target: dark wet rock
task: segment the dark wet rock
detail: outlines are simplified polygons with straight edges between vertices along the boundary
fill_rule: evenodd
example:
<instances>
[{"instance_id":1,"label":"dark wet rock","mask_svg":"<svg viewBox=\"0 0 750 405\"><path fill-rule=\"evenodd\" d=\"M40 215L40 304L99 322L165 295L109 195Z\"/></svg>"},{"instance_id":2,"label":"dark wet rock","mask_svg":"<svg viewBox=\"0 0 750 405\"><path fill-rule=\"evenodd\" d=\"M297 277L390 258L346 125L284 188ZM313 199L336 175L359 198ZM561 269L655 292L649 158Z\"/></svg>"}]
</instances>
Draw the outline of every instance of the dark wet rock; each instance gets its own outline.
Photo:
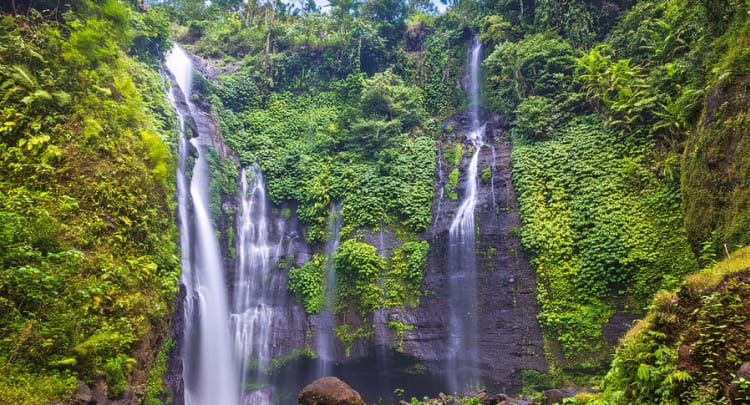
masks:
<instances>
[{"instance_id":1,"label":"dark wet rock","mask_svg":"<svg viewBox=\"0 0 750 405\"><path fill-rule=\"evenodd\" d=\"M359 393L353 389L343 381L335 377L323 377L306 386L300 393L298 397L298 401L299 405L365 405Z\"/></svg>"},{"instance_id":2,"label":"dark wet rock","mask_svg":"<svg viewBox=\"0 0 750 405\"><path fill-rule=\"evenodd\" d=\"M477 240L477 294L479 310L479 343L481 381L491 391L519 392L521 385L520 374L523 369L547 370L541 331L536 318L539 311L536 295L535 271L529 264L528 257L521 245L517 232L521 224L515 192L511 179L510 140L502 134L500 117L490 117L487 129L487 143L480 151L478 171L492 167L492 178L490 184L479 182L478 199L475 211L479 233ZM448 230L463 197L465 178L461 176L458 188L459 200L453 201L446 197L441 199L440 189L447 183L450 169L444 166L435 185L436 194L433 206L433 223L424 236L431 246L423 282L424 294L417 309L394 311L390 314L392 320L415 326L413 330L403 332L403 352L420 360L434 373L444 372L445 355L448 351L448 313L446 294L450 269L447 268ZM456 128L466 124L466 119L460 117L452 119ZM465 157L460 173L465 173L468 161ZM462 132L457 130L455 136Z\"/></svg>"},{"instance_id":3,"label":"dark wet rock","mask_svg":"<svg viewBox=\"0 0 750 405\"><path fill-rule=\"evenodd\" d=\"M130 389L127 389L120 398L110 398L108 385L103 377L99 377L93 384L89 385L81 381L71 399L70 403L77 405L134 405L138 403L138 399ZM54 402L48 405L55 405Z\"/></svg>"},{"instance_id":4,"label":"dark wet rock","mask_svg":"<svg viewBox=\"0 0 750 405\"><path fill-rule=\"evenodd\" d=\"M737 372L735 377L727 389L727 397L730 403L734 405L737 404L746 404L749 402L747 398L750 394L750 387L747 386L750 384L750 362L744 362ZM745 381L741 383L742 379Z\"/></svg>"},{"instance_id":5,"label":"dark wet rock","mask_svg":"<svg viewBox=\"0 0 750 405\"><path fill-rule=\"evenodd\" d=\"M79 382L76 392L73 397L74 403L84 405L95 404L94 398L90 388L84 382Z\"/></svg>"},{"instance_id":6,"label":"dark wet rock","mask_svg":"<svg viewBox=\"0 0 750 405\"><path fill-rule=\"evenodd\" d=\"M495 394L497 395L490 396L481 400L483 405L502 405L511 404L512 398L504 394Z\"/></svg>"},{"instance_id":7,"label":"dark wet rock","mask_svg":"<svg viewBox=\"0 0 750 405\"><path fill-rule=\"evenodd\" d=\"M577 389L568 388L564 389L552 389L543 391L542 393L543 399L534 403L541 405L550 405L562 403L565 398L573 397L579 393L584 392L594 392L593 390L585 388L586 389Z\"/></svg>"},{"instance_id":8,"label":"dark wet rock","mask_svg":"<svg viewBox=\"0 0 750 405\"><path fill-rule=\"evenodd\" d=\"M632 327L636 320L640 318L641 316L633 314L620 310L616 310L615 314L613 314L603 328L603 335L608 344L613 347L616 346L620 338Z\"/></svg>"}]
</instances>

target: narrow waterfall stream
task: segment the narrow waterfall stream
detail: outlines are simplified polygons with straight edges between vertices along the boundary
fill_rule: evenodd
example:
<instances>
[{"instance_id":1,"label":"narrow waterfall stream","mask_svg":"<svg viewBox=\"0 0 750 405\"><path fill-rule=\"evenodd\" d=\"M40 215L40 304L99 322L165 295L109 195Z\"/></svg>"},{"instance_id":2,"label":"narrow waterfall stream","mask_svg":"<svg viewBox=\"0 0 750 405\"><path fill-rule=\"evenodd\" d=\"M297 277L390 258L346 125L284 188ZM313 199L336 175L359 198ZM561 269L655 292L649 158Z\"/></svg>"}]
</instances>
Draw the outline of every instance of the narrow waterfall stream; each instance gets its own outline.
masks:
<instances>
[{"instance_id":1,"label":"narrow waterfall stream","mask_svg":"<svg viewBox=\"0 0 750 405\"><path fill-rule=\"evenodd\" d=\"M319 377L331 375L333 363L335 358L334 345L334 330L335 325L334 314L335 296L337 279L333 261L333 256L340 243L340 234L342 219L340 202L331 203L325 248L325 252L327 259L324 277L325 299L324 307L319 316L319 327L317 332L316 345L316 350L318 357L318 366L316 375Z\"/></svg>"},{"instance_id":2,"label":"narrow waterfall stream","mask_svg":"<svg viewBox=\"0 0 750 405\"><path fill-rule=\"evenodd\" d=\"M172 89L171 99L178 114L180 125L179 158L177 181L182 257L182 282L186 289L185 308L185 332L182 355L185 404L191 405L219 404L234 405L239 403L239 375L233 355L233 345L230 337L228 299L222 259L211 216L209 192L210 172L205 154L211 144L210 135L201 133L189 141L185 123L193 109L189 99L192 69L190 59L180 47L175 46L167 57L166 66L174 76L179 89ZM197 150L198 156L192 168L192 178L188 181L190 146L188 142Z\"/></svg>"},{"instance_id":3,"label":"narrow waterfall stream","mask_svg":"<svg viewBox=\"0 0 750 405\"><path fill-rule=\"evenodd\" d=\"M474 148L466 174L465 189L462 201L449 229L448 269L449 273L448 289L449 325L449 340L446 371L448 389L452 392L460 391L470 386L478 385L478 326L476 272L476 232L474 212L477 201L477 176L479 156L485 141L485 124L481 124L479 118L479 78L480 72L481 42L474 40L468 59L468 67L470 82L469 94L471 127L467 135Z\"/></svg>"}]
</instances>

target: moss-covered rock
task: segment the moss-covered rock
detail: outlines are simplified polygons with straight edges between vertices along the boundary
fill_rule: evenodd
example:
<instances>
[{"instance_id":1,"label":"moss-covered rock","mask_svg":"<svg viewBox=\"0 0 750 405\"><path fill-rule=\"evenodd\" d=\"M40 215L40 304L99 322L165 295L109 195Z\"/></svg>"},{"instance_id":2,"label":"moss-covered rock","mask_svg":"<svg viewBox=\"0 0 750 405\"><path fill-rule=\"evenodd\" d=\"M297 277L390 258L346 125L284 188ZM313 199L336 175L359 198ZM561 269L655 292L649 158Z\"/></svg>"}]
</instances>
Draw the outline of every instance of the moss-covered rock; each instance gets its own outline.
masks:
<instances>
[{"instance_id":1,"label":"moss-covered rock","mask_svg":"<svg viewBox=\"0 0 750 405\"><path fill-rule=\"evenodd\" d=\"M704 242L711 242L715 254L722 250L724 242L731 248L736 245L747 245L750 241L750 136L747 131L750 126L750 79L746 77L735 77L732 72L728 77L713 84L708 94L702 120L688 141L683 158L682 185L686 215L685 221L691 244L696 251L700 250ZM733 68L750 65L750 55L743 55L742 59L732 63ZM747 47L750 43L750 35L745 32L736 46Z\"/></svg>"},{"instance_id":2,"label":"moss-covered rock","mask_svg":"<svg viewBox=\"0 0 750 405\"><path fill-rule=\"evenodd\" d=\"M618 404L686 403L716 404L743 403L741 398L731 398L740 391L743 396L748 392L738 382L737 389L729 390L737 372L750 356L746 324L750 317L750 248L745 248L733 253L732 258L719 263L714 267L687 277L676 291L663 291L657 294L646 317L635 325L623 339L608 374L602 383L603 393L590 399L595 403Z\"/></svg>"}]
</instances>

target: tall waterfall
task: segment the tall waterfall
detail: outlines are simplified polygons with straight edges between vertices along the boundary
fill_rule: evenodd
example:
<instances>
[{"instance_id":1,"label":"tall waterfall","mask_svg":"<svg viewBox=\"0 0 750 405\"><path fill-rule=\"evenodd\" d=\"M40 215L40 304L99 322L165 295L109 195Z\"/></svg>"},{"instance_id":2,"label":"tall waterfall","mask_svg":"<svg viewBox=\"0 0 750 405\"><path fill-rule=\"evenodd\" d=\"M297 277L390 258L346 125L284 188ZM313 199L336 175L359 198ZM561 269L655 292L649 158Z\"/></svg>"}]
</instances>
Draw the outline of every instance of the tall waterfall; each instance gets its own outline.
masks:
<instances>
[{"instance_id":1,"label":"tall waterfall","mask_svg":"<svg viewBox=\"0 0 750 405\"><path fill-rule=\"evenodd\" d=\"M185 308L185 332L182 355L185 404L192 405L223 404L234 405L239 403L239 375L233 356L233 345L230 337L228 299L221 254L211 219L209 191L210 171L205 155L211 145L210 134L200 133L188 142L185 124L193 109L189 100L192 68L190 59L180 47L175 46L168 56L166 66L174 76L180 91L173 89L170 99L178 113L180 124L179 157L177 184L182 255L182 282L186 289ZM187 178L190 151L189 142L197 149L198 156L192 169L192 178L189 182Z\"/></svg>"},{"instance_id":2,"label":"tall waterfall","mask_svg":"<svg viewBox=\"0 0 750 405\"><path fill-rule=\"evenodd\" d=\"M268 204L264 180L260 169L256 164L241 171L241 206L237 221L237 274L234 289L234 299L231 317L234 338L241 356L243 376L241 380L243 388L249 386L256 388L243 395L242 403L249 405L271 405L274 401L274 391L268 380L267 370L271 362L273 354L272 349L277 343L274 334L274 322L280 318L279 310L285 307L286 285L274 285L280 282L278 277L274 277L272 264L276 262L282 254L282 243L281 236L275 243L271 241L271 232L267 210ZM279 223L276 228L281 228L284 223Z\"/></svg>"},{"instance_id":3,"label":"tall waterfall","mask_svg":"<svg viewBox=\"0 0 750 405\"><path fill-rule=\"evenodd\" d=\"M477 177L479 155L485 142L485 124L481 124L479 118L479 90L480 60L482 47L480 41L474 40L468 59L468 67L470 81L469 94L471 127L467 137L472 143L474 150L466 173L465 190L462 201L449 229L448 269L449 273L448 291L449 323L449 350L446 370L448 378L448 390L458 391L477 384L478 372L478 340L476 265L476 233L474 212L477 200Z\"/></svg>"}]
</instances>

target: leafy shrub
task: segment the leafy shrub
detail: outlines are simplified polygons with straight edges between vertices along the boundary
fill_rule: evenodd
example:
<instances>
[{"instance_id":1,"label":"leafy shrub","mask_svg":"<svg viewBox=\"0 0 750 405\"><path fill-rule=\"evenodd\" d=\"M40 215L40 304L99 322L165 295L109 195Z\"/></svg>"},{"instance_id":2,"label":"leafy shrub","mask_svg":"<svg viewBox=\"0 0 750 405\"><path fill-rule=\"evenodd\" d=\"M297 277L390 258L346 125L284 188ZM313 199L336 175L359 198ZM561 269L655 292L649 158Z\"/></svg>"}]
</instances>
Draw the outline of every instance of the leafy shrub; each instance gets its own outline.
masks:
<instances>
[{"instance_id":1,"label":"leafy shrub","mask_svg":"<svg viewBox=\"0 0 750 405\"><path fill-rule=\"evenodd\" d=\"M561 119L557 104L548 98L541 96L531 96L526 98L519 104L515 114L515 119L513 123L513 129L514 133L523 138L529 140L542 140L550 137L557 127Z\"/></svg>"},{"instance_id":2,"label":"leafy shrub","mask_svg":"<svg viewBox=\"0 0 750 405\"><path fill-rule=\"evenodd\" d=\"M246 74L237 74L220 78L221 86L218 91L223 106L235 112L240 112L260 107L262 99L260 92L254 80Z\"/></svg>"},{"instance_id":3,"label":"leafy shrub","mask_svg":"<svg viewBox=\"0 0 750 405\"><path fill-rule=\"evenodd\" d=\"M0 260L0 360L12 376L0 379L0 402L19 403L63 402L69 400L79 380L87 381L105 371L115 395L123 393L134 367L144 373L151 365L148 361L132 365L128 360L146 336L164 335L178 285L179 270L173 217L173 165L167 142L176 131L167 131L174 123L159 74L126 56L131 33L137 38L151 35L135 20L131 26L127 9L115 1L89 3L61 21L46 20L38 13L1 16L0 28L0 82L5 90L0 108L0 154L4 163L0 167L0 241L3 245ZM160 60L159 39L151 37L156 48L148 50L150 56Z\"/></svg>"},{"instance_id":4,"label":"leafy shrub","mask_svg":"<svg viewBox=\"0 0 750 405\"><path fill-rule=\"evenodd\" d=\"M339 304L344 304L350 308L358 308L363 317L378 307L382 296L382 288L375 283L381 276L385 265L383 259L379 256L375 247L352 239L348 239L340 244L333 257L338 280L338 292Z\"/></svg>"},{"instance_id":5,"label":"leafy shrub","mask_svg":"<svg viewBox=\"0 0 750 405\"><path fill-rule=\"evenodd\" d=\"M289 290L299 297L303 303L306 313L313 314L318 313L322 308L325 301L324 294L324 274L325 258L320 255L315 255L313 259L305 263L301 267L289 269Z\"/></svg>"},{"instance_id":6,"label":"leafy shrub","mask_svg":"<svg viewBox=\"0 0 750 405\"><path fill-rule=\"evenodd\" d=\"M594 117L576 120L561 130L553 140L525 143L516 137L512 157L514 182L517 188L523 227L521 231L522 243L530 252L539 277L538 298L542 308L539 317L546 333L551 333L561 346L565 359L556 359L568 365L602 361L594 354L606 347L602 339L601 329L613 311L609 303L615 297L630 296L637 300L653 295L661 284L695 269L697 265L688 245L680 209L680 200L670 184L663 184L657 174L631 159L622 145L614 142L615 136L602 128ZM660 253L670 251L668 257Z\"/></svg>"},{"instance_id":7,"label":"leafy shrub","mask_svg":"<svg viewBox=\"0 0 750 405\"><path fill-rule=\"evenodd\" d=\"M574 48L563 39L545 34L536 34L528 36L517 42L505 42L496 47L483 63L487 73L488 104L493 110L501 112L507 121L512 121L523 100L531 96L547 97L550 101L544 105L555 105L562 111L576 108L576 95L577 91L574 78L574 59L576 55ZM540 104L542 99L537 99L536 105Z\"/></svg>"}]
</instances>

